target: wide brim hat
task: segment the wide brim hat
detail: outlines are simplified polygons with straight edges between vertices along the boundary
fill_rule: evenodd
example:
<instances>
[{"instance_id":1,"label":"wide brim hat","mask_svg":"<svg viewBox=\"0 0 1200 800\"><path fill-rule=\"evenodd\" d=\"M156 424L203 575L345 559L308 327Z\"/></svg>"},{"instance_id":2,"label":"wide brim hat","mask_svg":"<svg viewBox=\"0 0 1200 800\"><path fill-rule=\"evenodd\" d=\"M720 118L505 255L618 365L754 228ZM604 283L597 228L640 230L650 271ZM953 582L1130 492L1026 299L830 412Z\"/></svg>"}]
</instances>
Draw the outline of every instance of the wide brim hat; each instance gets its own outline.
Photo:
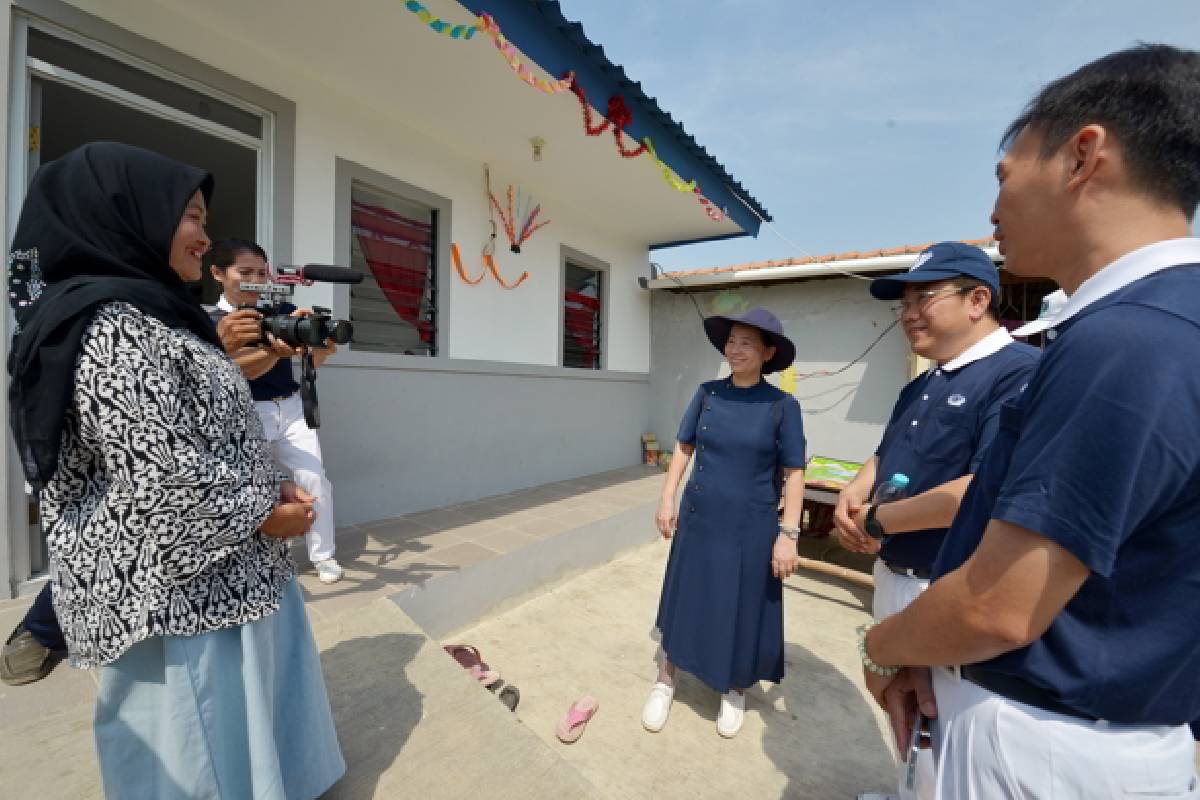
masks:
<instances>
[{"instance_id":1,"label":"wide brim hat","mask_svg":"<svg viewBox=\"0 0 1200 800\"><path fill-rule=\"evenodd\" d=\"M761 331L768 343L776 348L774 356L763 364L762 371L763 375L784 370L794 362L796 352L794 343L784 335L782 325L775 315L763 308L753 308L738 317L719 315L707 317L704 321L704 329L710 341L717 350L723 354L732 328L735 324L751 326Z\"/></svg>"}]
</instances>

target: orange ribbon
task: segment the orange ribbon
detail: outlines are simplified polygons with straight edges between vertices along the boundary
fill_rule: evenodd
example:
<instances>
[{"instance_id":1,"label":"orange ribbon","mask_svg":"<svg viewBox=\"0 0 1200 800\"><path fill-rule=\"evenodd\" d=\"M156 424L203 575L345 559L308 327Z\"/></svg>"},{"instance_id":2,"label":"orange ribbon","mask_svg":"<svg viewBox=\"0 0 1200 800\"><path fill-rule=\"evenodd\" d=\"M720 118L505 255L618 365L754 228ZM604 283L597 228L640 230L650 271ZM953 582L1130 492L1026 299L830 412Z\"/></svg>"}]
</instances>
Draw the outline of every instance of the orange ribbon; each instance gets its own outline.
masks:
<instances>
[{"instance_id":1,"label":"orange ribbon","mask_svg":"<svg viewBox=\"0 0 1200 800\"><path fill-rule=\"evenodd\" d=\"M478 277L473 279L468 277L463 266L459 246L455 243L451 243L452 258L455 269L461 279L469 285L478 285L486 276L490 272L500 286L507 290L515 289L530 277L526 270L512 283L506 282L500 274L492 255L486 253L482 256L485 268Z\"/></svg>"}]
</instances>

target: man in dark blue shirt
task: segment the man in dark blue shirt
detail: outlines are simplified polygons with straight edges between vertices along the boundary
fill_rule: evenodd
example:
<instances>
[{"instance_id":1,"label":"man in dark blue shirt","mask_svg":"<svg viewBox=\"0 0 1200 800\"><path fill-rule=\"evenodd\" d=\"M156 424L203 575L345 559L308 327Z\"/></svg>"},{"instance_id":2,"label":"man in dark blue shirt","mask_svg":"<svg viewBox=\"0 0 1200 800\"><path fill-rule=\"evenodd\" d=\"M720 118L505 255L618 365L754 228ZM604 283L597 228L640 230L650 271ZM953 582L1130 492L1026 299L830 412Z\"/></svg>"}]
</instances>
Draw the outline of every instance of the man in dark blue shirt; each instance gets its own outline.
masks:
<instances>
[{"instance_id":1,"label":"man in dark blue shirt","mask_svg":"<svg viewBox=\"0 0 1200 800\"><path fill-rule=\"evenodd\" d=\"M869 288L877 299L897 301L898 316L914 353L935 363L902 390L876 452L839 496L835 514L836 533L845 548L861 552L880 552L874 568L873 618L879 620L901 611L927 587L932 566L972 476L996 432L1000 407L1027 383L1039 353L1033 348L1015 341L998 322L999 274L990 257L977 247L952 241L931 246L918 256L908 273L876 279ZM934 774L933 760L926 754L918 763L911 787L902 779L900 797L932 797ZM867 502L880 484L899 473L908 478L906 498L880 505ZM860 794L860 800L880 800L888 795Z\"/></svg>"},{"instance_id":2,"label":"man in dark blue shirt","mask_svg":"<svg viewBox=\"0 0 1200 800\"><path fill-rule=\"evenodd\" d=\"M935 718L939 797L1103 798L1141 796L1198 798L1190 722L1200 714L1200 459L1200 246L1189 233L1200 194L1200 53L1145 44L1101 59L1046 87L1007 132L993 223L1011 272L1054 279L1070 297L1046 334L1048 346L1025 392L1001 412L998 435L979 467L936 564L933 585L906 610L862 631L860 648L869 687L889 712L903 748L917 708Z\"/></svg>"}]
</instances>

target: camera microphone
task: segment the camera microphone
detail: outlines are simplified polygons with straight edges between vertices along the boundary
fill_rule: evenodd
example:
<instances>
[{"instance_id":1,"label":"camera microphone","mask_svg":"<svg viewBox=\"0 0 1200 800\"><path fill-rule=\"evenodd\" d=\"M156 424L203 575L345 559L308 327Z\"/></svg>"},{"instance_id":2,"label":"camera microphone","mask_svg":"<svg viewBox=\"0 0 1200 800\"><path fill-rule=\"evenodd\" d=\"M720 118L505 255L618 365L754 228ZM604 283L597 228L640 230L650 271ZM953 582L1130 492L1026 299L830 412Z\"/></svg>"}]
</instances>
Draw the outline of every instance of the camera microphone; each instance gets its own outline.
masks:
<instances>
[{"instance_id":1,"label":"camera microphone","mask_svg":"<svg viewBox=\"0 0 1200 800\"><path fill-rule=\"evenodd\" d=\"M307 264L300 266L289 265L277 267L276 270L279 275L297 277L307 281L346 284L360 284L364 278L363 274L355 270L337 266L317 264Z\"/></svg>"}]
</instances>

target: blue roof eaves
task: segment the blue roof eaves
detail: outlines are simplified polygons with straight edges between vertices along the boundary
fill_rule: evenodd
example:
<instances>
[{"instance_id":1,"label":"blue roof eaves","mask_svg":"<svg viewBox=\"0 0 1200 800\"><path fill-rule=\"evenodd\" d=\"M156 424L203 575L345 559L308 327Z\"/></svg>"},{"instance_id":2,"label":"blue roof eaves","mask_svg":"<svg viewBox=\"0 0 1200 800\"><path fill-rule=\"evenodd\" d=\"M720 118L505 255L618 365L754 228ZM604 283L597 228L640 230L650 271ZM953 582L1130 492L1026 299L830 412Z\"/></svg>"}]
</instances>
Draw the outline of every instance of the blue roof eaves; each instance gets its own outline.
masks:
<instances>
[{"instance_id":1,"label":"blue roof eaves","mask_svg":"<svg viewBox=\"0 0 1200 800\"><path fill-rule=\"evenodd\" d=\"M658 156L685 180L698 179L704 195L721 208L749 235L757 235L761 218L771 222L770 213L678 122L625 73L624 68L609 59L601 46L589 40L580 23L566 19L557 0L459 0L460 4L477 14L488 12L495 18L509 40L544 69L556 76L572 69L594 108L613 94L622 94L633 110L639 110L626 132L637 141L648 135L653 138ZM555 39L545 36L547 28L559 34ZM585 63L579 63L578 53L584 54Z\"/></svg>"}]
</instances>

